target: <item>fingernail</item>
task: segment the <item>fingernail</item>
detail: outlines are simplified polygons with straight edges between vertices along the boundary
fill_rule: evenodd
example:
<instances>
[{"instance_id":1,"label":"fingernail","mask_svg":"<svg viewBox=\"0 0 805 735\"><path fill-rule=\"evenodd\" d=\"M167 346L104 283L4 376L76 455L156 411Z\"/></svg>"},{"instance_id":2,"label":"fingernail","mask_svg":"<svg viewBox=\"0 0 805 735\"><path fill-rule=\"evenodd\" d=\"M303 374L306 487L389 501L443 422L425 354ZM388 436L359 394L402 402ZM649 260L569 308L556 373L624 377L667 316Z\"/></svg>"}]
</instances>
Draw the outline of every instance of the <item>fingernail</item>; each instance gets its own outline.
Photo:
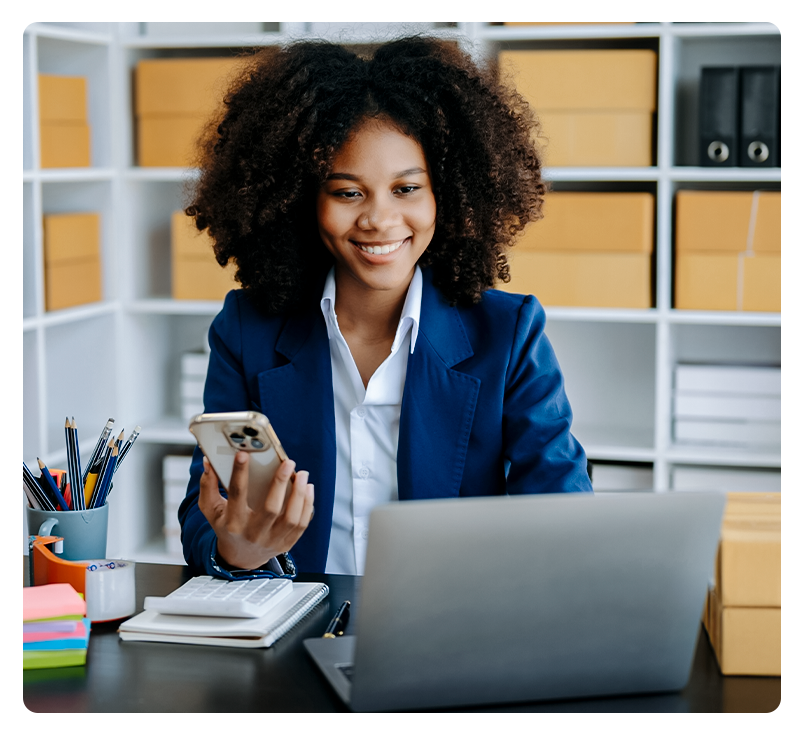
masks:
<instances>
[{"instance_id":1,"label":"fingernail","mask_svg":"<svg viewBox=\"0 0 805 735\"><path fill-rule=\"evenodd\" d=\"M203 469L204 473L208 473L210 468L210 464L206 456L203 456Z\"/></svg>"},{"instance_id":2,"label":"fingernail","mask_svg":"<svg viewBox=\"0 0 805 735\"><path fill-rule=\"evenodd\" d=\"M235 459L238 464L244 464L247 460L248 456L246 452L240 451L236 454L236 457Z\"/></svg>"},{"instance_id":3,"label":"fingernail","mask_svg":"<svg viewBox=\"0 0 805 735\"><path fill-rule=\"evenodd\" d=\"M286 460L282 465L280 469L284 478L289 478L293 472L296 463L291 460Z\"/></svg>"}]
</instances>

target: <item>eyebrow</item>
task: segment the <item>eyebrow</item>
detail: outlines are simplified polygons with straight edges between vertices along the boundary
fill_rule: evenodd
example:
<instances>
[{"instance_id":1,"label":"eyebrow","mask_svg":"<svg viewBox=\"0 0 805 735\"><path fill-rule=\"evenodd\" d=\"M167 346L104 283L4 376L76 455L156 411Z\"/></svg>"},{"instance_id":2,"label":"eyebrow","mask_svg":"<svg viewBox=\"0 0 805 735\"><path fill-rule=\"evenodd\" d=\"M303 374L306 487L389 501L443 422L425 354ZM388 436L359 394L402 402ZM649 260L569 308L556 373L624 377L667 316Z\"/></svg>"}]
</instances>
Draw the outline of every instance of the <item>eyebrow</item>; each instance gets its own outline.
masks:
<instances>
[{"instance_id":1,"label":"eyebrow","mask_svg":"<svg viewBox=\"0 0 805 735\"><path fill-rule=\"evenodd\" d=\"M427 171L420 167L413 167L393 174L392 178L396 179L403 178L412 175L428 173ZM327 176L327 180L340 179L354 181L358 181L359 177L349 173L341 172L334 172Z\"/></svg>"}]
</instances>

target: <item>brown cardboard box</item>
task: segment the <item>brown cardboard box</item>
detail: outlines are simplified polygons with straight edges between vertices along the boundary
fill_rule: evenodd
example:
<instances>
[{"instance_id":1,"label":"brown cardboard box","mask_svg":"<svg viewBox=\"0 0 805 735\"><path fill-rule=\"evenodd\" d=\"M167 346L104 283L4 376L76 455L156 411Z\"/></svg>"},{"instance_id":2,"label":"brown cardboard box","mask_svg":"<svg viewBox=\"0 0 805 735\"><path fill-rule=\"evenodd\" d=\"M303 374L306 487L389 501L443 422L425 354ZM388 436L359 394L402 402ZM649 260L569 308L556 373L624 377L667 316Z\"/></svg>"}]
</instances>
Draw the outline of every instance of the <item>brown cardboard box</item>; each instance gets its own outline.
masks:
<instances>
[{"instance_id":1,"label":"brown cardboard box","mask_svg":"<svg viewBox=\"0 0 805 735\"><path fill-rule=\"evenodd\" d=\"M781 192L761 191L758 195L758 201L752 248L757 253L781 253Z\"/></svg>"},{"instance_id":2,"label":"brown cardboard box","mask_svg":"<svg viewBox=\"0 0 805 735\"><path fill-rule=\"evenodd\" d=\"M654 233L654 195L642 192L552 192L547 195L544 206L544 218L528 226L516 246L517 250L627 252L651 253L653 249Z\"/></svg>"},{"instance_id":3,"label":"brown cardboard box","mask_svg":"<svg viewBox=\"0 0 805 735\"><path fill-rule=\"evenodd\" d=\"M656 87L657 59L655 51L642 49L621 50L538 50L502 51L499 55L499 65L503 79L511 78L518 90L536 110L538 116L549 110L575 111L634 111L651 112L656 109Z\"/></svg>"},{"instance_id":4,"label":"brown cardboard box","mask_svg":"<svg viewBox=\"0 0 805 735\"><path fill-rule=\"evenodd\" d=\"M137 157L139 166L152 167L190 167L195 164L197 153L197 142L204 126L205 120L190 116L140 118L137 128Z\"/></svg>"},{"instance_id":5,"label":"brown cardboard box","mask_svg":"<svg viewBox=\"0 0 805 735\"><path fill-rule=\"evenodd\" d=\"M85 77L38 74L39 90L39 120L45 122L60 122L87 123L87 83Z\"/></svg>"},{"instance_id":6,"label":"brown cardboard box","mask_svg":"<svg viewBox=\"0 0 805 735\"><path fill-rule=\"evenodd\" d=\"M753 192L719 191L679 191L676 195L676 252L744 252L747 246L752 206Z\"/></svg>"},{"instance_id":7,"label":"brown cardboard box","mask_svg":"<svg viewBox=\"0 0 805 735\"><path fill-rule=\"evenodd\" d=\"M646 253L553 252L515 251L510 254L511 281L507 284L500 284L499 288L510 292L534 294L544 306L567 306L617 308L651 308L651 255Z\"/></svg>"},{"instance_id":8,"label":"brown cardboard box","mask_svg":"<svg viewBox=\"0 0 805 735\"><path fill-rule=\"evenodd\" d=\"M46 309L50 311L102 300L102 283L100 253L100 217L97 213L45 214L43 223L44 227L45 299Z\"/></svg>"},{"instance_id":9,"label":"brown cardboard box","mask_svg":"<svg viewBox=\"0 0 805 735\"><path fill-rule=\"evenodd\" d=\"M781 308L780 209L780 192L679 191L676 198L676 244L675 307L679 309L704 309L779 312Z\"/></svg>"},{"instance_id":10,"label":"brown cardboard box","mask_svg":"<svg viewBox=\"0 0 805 735\"><path fill-rule=\"evenodd\" d=\"M195 164L197 140L205 125L220 106L229 83L243 62L240 58L197 58L193 59L142 59L137 66L135 84L135 106L137 117L137 161L140 166L188 167Z\"/></svg>"},{"instance_id":11,"label":"brown cardboard box","mask_svg":"<svg viewBox=\"0 0 805 735\"><path fill-rule=\"evenodd\" d=\"M172 294L174 299L207 300L222 300L231 289L240 287L234 279L235 266L231 263L225 268L220 267L214 257L211 238L205 233L199 233L192 220L181 211L173 212L171 223L172 261Z\"/></svg>"},{"instance_id":12,"label":"brown cardboard box","mask_svg":"<svg viewBox=\"0 0 805 735\"><path fill-rule=\"evenodd\" d=\"M781 494L772 492L744 493L728 493L722 526L721 538L716 565L716 585L724 606L772 607L781 605Z\"/></svg>"},{"instance_id":13,"label":"brown cardboard box","mask_svg":"<svg viewBox=\"0 0 805 735\"><path fill-rule=\"evenodd\" d=\"M137 116L193 116L205 118L213 114L221 102L229 81L243 62L238 58L204 58L144 59L137 63L135 82L135 109Z\"/></svg>"},{"instance_id":14,"label":"brown cardboard box","mask_svg":"<svg viewBox=\"0 0 805 735\"><path fill-rule=\"evenodd\" d=\"M708 612L705 625L723 675L781 676L781 607L735 607L725 606L719 596L717 589L711 589L708 594Z\"/></svg>"},{"instance_id":15,"label":"brown cardboard box","mask_svg":"<svg viewBox=\"0 0 805 735\"><path fill-rule=\"evenodd\" d=\"M90 127L85 123L64 123L42 122L40 126L40 148L41 168L48 168L89 167L91 163Z\"/></svg>"},{"instance_id":16,"label":"brown cardboard box","mask_svg":"<svg viewBox=\"0 0 805 735\"><path fill-rule=\"evenodd\" d=\"M93 257L98 258L100 253L100 215L95 213L46 214L43 219L44 237L44 247L45 263L51 263Z\"/></svg>"},{"instance_id":17,"label":"brown cardboard box","mask_svg":"<svg viewBox=\"0 0 805 735\"><path fill-rule=\"evenodd\" d=\"M776 312L781 312L781 256L759 254L750 256L725 253L699 253L695 252L676 255L675 308L680 309L713 310L730 310Z\"/></svg>"},{"instance_id":18,"label":"brown cardboard box","mask_svg":"<svg viewBox=\"0 0 805 735\"><path fill-rule=\"evenodd\" d=\"M551 166L651 166L652 160L653 113L656 108L656 54L652 50L561 50L503 51L498 55L502 80L513 83L534 109L541 123L542 133L546 139L545 164Z\"/></svg>"},{"instance_id":19,"label":"brown cardboard box","mask_svg":"<svg viewBox=\"0 0 805 735\"><path fill-rule=\"evenodd\" d=\"M102 297L101 281L102 281L100 260L96 258L85 258L80 260L66 261L45 266L45 298L46 310L51 311L101 301Z\"/></svg>"},{"instance_id":20,"label":"brown cardboard box","mask_svg":"<svg viewBox=\"0 0 805 735\"><path fill-rule=\"evenodd\" d=\"M600 112L596 111L560 111L549 110L539 113L542 134L547 141L544 145L543 156L545 165L554 167L609 166L623 166L636 167L652 165L652 113L639 111Z\"/></svg>"}]
</instances>

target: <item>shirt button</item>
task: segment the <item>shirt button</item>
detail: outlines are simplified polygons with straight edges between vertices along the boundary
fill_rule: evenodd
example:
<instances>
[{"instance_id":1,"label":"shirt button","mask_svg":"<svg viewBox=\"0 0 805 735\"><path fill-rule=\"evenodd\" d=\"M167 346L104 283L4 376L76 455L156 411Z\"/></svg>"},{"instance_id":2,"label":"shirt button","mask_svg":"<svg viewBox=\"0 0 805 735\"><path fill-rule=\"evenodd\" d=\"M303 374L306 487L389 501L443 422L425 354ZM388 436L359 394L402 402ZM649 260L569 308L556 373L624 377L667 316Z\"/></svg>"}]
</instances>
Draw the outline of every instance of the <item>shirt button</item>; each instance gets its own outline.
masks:
<instances>
[{"instance_id":1,"label":"shirt button","mask_svg":"<svg viewBox=\"0 0 805 735\"><path fill-rule=\"evenodd\" d=\"M364 418L366 414L366 412L365 408L361 407L359 407L356 412L358 417L360 418Z\"/></svg>"},{"instance_id":2,"label":"shirt button","mask_svg":"<svg viewBox=\"0 0 805 735\"><path fill-rule=\"evenodd\" d=\"M361 536L363 540L367 540L369 534L368 529L364 529L361 534Z\"/></svg>"},{"instance_id":3,"label":"shirt button","mask_svg":"<svg viewBox=\"0 0 805 735\"><path fill-rule=\"evenodd\" d=\"M364 479L368 477L370 473L369 469L366 467L361 467L358 473L360 477Z\"/></svg>"}]
</instances>

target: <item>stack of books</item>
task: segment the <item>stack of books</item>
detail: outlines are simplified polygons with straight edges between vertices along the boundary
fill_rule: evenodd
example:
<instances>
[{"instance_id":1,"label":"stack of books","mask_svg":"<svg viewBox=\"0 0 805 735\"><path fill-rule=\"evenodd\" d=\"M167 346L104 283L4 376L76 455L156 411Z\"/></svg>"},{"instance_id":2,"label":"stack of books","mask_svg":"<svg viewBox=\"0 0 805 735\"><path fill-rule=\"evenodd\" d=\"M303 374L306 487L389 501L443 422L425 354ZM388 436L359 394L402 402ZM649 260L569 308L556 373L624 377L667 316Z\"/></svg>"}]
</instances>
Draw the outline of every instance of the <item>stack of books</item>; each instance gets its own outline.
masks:
<instances>
[{"instance_id":1,"label":"stack of books","mask_svg":"<svg viewBox=\"0 0 805 735\"><path fill-rule=\"evenodd\" d=\"M674 417L674 438L678 444L720 445L725 447L779 449L781 441L781 369L773 366L709 365L679 364L675 370Z\"/></svg>"},{"instance_id":2,"label":"stack of books","mask_svg":"<svg viewBox=\"0 0 805 735\"><path fill-rule=\"evenodd\" d=\"M191 455L168 455L163 458L163 510L164 516L163 531L165 539L166 552L175 558L178 562L183 563L183 556L181 538L181 530L178 517L179 506L186 496L190 473Z\"/></svg>"},{"instance_id":3,"label":"stack of books","mask_svg":"<svg viewBox=\"0 0 805 735\"><path fill-rule=\"evenodd\" d=\"M85 665L90 631L90 621L85 617L86 605L84 598L69 584L59 583L23 588L23 669L36 669Z\"/></svg>"}]
</instances>

